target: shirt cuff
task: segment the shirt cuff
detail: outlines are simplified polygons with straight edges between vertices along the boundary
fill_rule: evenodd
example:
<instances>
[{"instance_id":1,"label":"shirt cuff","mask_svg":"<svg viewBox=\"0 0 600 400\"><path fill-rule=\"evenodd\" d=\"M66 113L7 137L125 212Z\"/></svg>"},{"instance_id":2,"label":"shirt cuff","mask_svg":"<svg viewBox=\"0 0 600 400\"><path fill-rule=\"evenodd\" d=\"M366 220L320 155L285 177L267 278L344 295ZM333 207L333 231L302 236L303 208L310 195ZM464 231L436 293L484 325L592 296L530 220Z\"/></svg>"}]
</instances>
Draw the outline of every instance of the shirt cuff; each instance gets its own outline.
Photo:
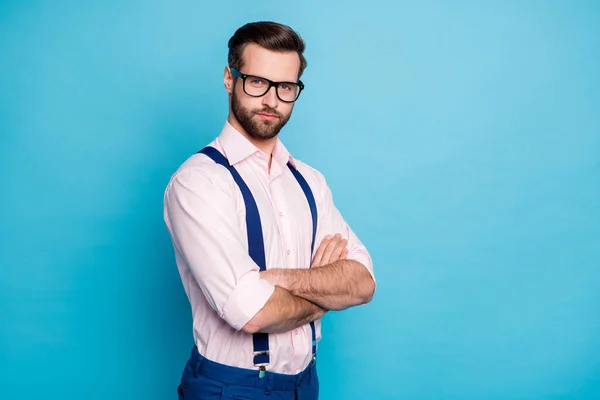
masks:
<instances>
[{"instance_id":1,"label":"shirt cuff","mask_svg":"<svg viewBox=\"0 0 600 400\"><path fill-rule=\"evenodd\" d=\"M368 252L361 250L357 250L349 253L347 259L356 261L360 263L367 269L371 276L375 284L377 283L375 277L371 258Z\"/></svg>"},{"instance_id":2,"label":"shirt cuff","mask_svg":"<svg viewBox=\"0 0 600 400\"><path fill-rule=\"evenodd\" d=\"M239 331L262 309L271 296L275 289L275 286L260 277L260 273L250 272L243 276L238 282L235 288L224 305L221 317L235 329Z\"/></svg>"}]
</instances>

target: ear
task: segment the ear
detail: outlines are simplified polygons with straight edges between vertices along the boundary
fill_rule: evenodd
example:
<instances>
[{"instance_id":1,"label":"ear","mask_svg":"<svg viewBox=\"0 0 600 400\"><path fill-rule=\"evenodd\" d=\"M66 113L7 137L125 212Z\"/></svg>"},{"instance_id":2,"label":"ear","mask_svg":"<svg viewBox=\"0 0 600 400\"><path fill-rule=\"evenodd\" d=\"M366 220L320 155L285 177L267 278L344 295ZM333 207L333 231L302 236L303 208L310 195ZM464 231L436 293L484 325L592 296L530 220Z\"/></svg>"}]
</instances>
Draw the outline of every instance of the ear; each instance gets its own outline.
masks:
<instances>
[{"instance_id":1,"label":"ear","mask_svg":"<svg viewBox=\"0 0 600 400\"><path fill-rule=\"evenodd\" d=\"M224 70L224 85L226 90L230 95L233 92L234 78L228 66L226 66Z\"/></svg>"}]
</instances>

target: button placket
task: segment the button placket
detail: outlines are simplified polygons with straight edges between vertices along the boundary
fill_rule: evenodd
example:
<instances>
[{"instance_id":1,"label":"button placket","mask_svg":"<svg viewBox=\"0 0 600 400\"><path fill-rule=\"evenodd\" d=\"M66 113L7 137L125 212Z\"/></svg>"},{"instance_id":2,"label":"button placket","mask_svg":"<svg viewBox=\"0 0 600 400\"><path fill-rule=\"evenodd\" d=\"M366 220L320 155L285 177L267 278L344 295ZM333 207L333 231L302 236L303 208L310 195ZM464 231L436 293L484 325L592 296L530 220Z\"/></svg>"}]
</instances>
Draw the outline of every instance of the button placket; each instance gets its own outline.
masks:
<instances>
[{"instance_id":1,"label":"button placket","mask_svg":"<svg viewBox=\"0 0 600 400\"><path fill-rule=\"evenodd\" d=\"M284 197L284 189L281 185L281 181L276 183L272 183L271 187L272 191L271 193L272 203L277 219L277 223L281 237L281 247L286 266L289 266L289 257L291 254L291 250L292 246L290 238L291 233L288 225L288 221L286 221L286 210L280 202L278 197Z\"/></svg>"}]
</instances>

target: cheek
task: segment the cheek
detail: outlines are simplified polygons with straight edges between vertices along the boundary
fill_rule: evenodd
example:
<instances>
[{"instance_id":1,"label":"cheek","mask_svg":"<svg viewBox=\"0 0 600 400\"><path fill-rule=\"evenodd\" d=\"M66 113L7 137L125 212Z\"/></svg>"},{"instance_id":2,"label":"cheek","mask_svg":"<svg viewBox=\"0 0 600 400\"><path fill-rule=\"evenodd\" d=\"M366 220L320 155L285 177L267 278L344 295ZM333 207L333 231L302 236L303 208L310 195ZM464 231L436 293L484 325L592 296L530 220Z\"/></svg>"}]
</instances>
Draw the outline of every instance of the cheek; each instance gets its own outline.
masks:
<instances>
[{"instance_id":1,"label":"cheek","mask_svg":"<svg viewBox=\"0 0 600 400\"><path fill-rule=\"evenodd\" d=\"M286 116L291 114L293 107L293 106L294 105L290 104L283 103L282 105L281 103L280 111L282 114Z\"/></svg>"},{"instance_id":2,"label":"cheek","mask_svg":"<svg viewBox=\"0 0 600 400\"><path fill-rule=\"evenodd\" d=\"M261 98L256 98L249 96L244 93L240 96L240 103L245 109L250 111L254 111L262 109L263 105L262 106Z\"/></svg>"},{"instance_id":3,"label":"cheek","mask_svg":"<svg viewBox=\"0 0 600 400\"><path fill-rule=\"evenodd\" d=\"M248 96L243 93L236 95L237 104L239 109L240 108L247 113L251 113L262 108L262 104L254 98Z\"/></svg>"}]
</instances>

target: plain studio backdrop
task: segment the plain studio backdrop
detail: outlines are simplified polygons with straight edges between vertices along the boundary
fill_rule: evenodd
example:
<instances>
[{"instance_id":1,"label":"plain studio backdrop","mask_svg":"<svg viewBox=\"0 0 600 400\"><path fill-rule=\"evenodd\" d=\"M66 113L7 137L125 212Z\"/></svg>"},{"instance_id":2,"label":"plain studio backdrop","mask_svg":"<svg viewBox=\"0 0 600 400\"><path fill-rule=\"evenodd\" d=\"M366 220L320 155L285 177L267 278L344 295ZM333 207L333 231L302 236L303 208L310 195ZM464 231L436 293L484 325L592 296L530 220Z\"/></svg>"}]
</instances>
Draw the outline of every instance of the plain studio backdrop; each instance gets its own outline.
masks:
<instances>
[{"instance_id":1,"label":"plain studio backdrop","mask_svg":"<svg viewBox=\"0 0 600 400\"><path fill-rule=\"evenodd\" d=\"M163 221L163 193L170 176L185 159L219 134L228 112L222 78L229 38L239 26L249 21L274 20L291 25L307 40L305 89L281 138L295 156L323 171L344 216L372 253L379 289L369 305L326 315L318 362L322 399L460 399L600 399L600 4L595 1L338 1L94 1L0 1L0 399L172 400L192 343L190 310L176 268L172 246Z\"/></svg>"}]
</instances>

